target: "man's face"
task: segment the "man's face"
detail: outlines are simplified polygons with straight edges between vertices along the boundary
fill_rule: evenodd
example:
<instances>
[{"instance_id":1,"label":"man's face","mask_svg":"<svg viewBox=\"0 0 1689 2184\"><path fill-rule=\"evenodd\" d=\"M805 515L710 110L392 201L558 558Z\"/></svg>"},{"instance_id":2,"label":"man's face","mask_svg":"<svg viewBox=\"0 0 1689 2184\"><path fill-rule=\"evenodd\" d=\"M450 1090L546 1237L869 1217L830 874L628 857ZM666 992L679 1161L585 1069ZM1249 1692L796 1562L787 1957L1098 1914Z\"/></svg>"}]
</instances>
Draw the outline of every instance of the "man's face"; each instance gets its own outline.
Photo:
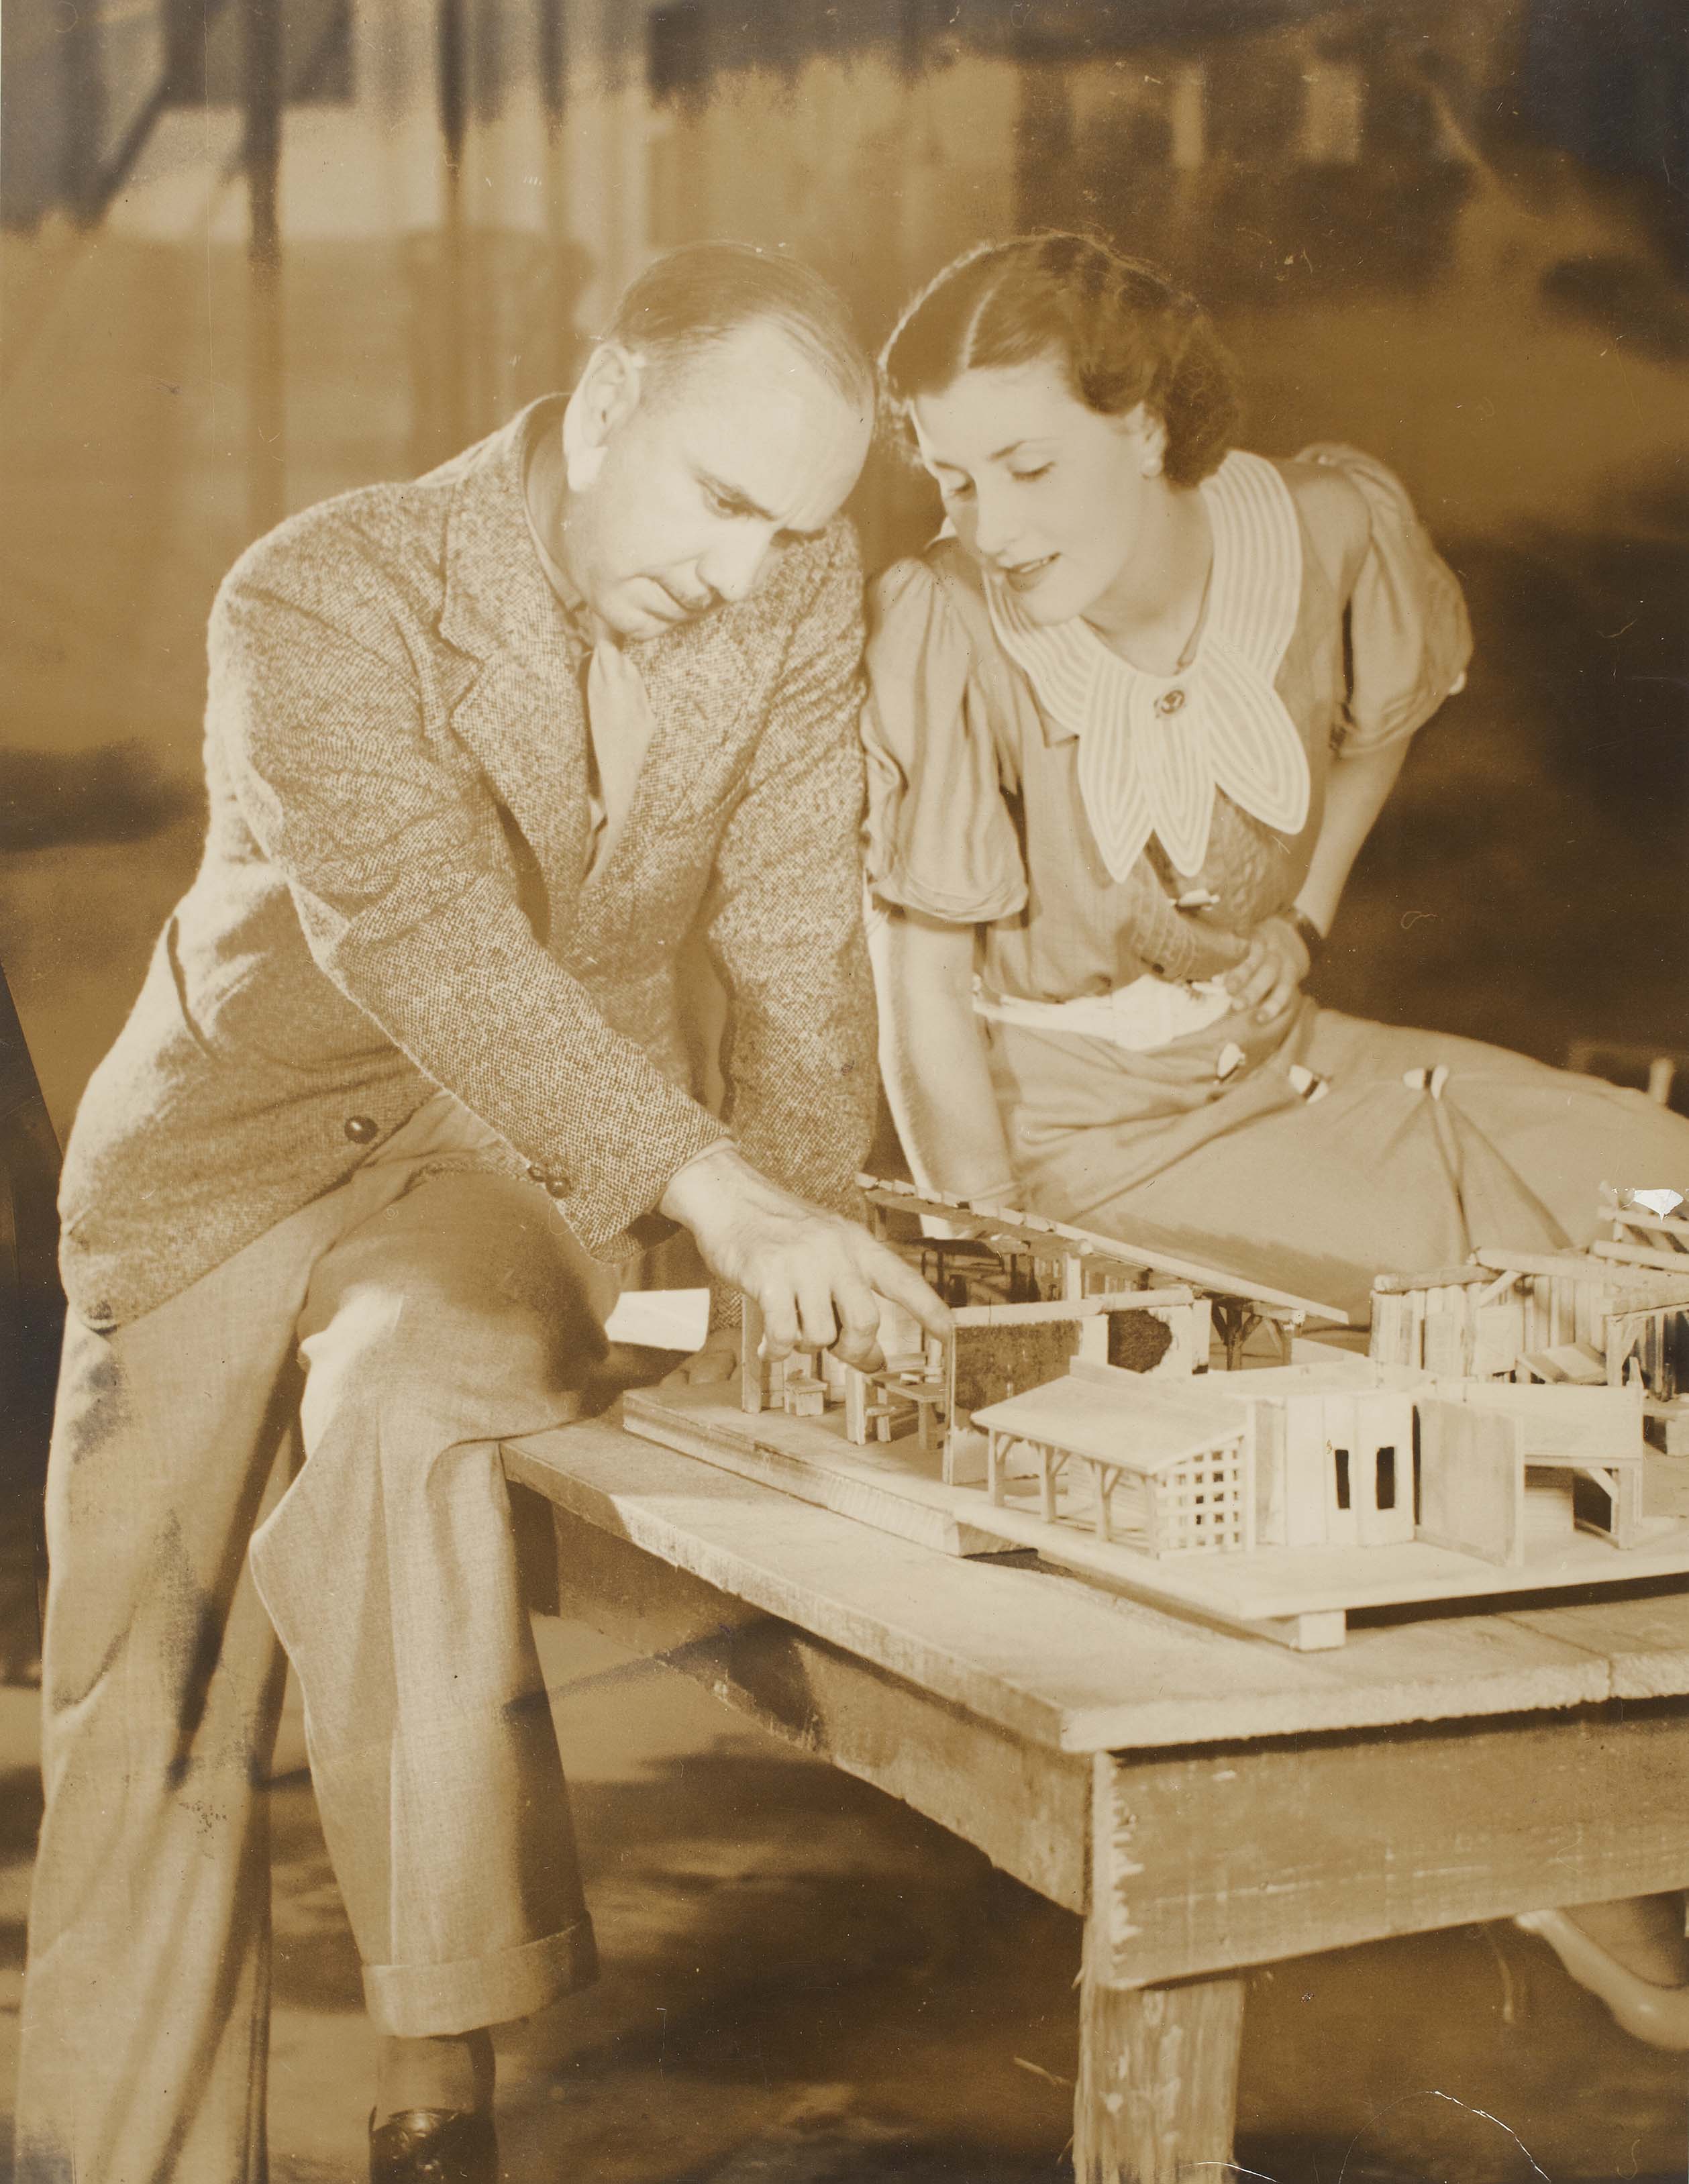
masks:
<instances>
[{"instance_id":1,"label":"man's face","mask_svg":"<svg viewBox=\"0 0 1689 2184\"><path fill-rule=\"evenodd\" d=\"M612 345L596 351L576 397L588 445L603 448L603 467L587 489L570 493L563 543L566 568L588 604L620 637L643 640L750 593L770 554L791 537L823 530L856 483L867 453L872 423L828 384L796 345L769 321L745 325L694 357L661 370Z\"/></svg>"}]
</instances>

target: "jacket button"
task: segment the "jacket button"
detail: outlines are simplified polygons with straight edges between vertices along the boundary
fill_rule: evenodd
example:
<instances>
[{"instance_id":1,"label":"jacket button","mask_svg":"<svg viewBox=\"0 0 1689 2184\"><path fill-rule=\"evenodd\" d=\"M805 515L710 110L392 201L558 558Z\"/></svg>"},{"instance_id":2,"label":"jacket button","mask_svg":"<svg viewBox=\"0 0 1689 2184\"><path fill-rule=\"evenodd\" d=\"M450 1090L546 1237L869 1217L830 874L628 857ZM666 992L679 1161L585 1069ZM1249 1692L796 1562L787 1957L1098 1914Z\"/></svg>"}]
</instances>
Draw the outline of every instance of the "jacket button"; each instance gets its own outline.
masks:
<instances>
[{"instance_id":1,"label":"jacket button","mask_svg":"<svg viewBox=\"0 0 1689 2184\"><path fill-rule=\"evenodd\" d=\"M365 1145L373 1142L379 1134L379 1127L375 1118L360 1115L348 1117L343 1125L345 1136L354 1144Z\"/></svg>"},{"instance_id":2,"label":"jacket button","mask_svg":"<svg viewBox=\"0 0 1689 2184\"><path fill-rule=\"evenodd\" d=\"M531 1181L543 1187L546 1184L549 1179L547 1172L535 1164L529 1164L527 1169L527 1175Z\"/></svg>"},{"instance_id":3,"label":"jacket button","mask_svg":"<svg viewBox=\"0 0 1689 2184\"><path fill-rule=\"evenodd\" d=\"M561 1199L568 1195L570 1184L566 1178L560 1176L549 1176L543 1185L547 1194L555 1199Z\"/></svg>"}]
</instances>

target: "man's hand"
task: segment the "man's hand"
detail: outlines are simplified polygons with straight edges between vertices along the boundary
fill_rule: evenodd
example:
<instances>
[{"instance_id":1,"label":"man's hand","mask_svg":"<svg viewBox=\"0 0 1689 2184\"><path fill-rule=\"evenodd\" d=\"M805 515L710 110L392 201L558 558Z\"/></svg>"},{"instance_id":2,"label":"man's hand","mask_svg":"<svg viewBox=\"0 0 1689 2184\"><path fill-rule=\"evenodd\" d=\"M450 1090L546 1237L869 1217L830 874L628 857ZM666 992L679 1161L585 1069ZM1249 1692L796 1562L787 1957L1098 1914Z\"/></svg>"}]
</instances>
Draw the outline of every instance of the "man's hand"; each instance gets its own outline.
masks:
<instances>
[{"instance_id":1,"label":"man's hand","mask_svg":"<svg viewBox=\"0 0 1689 2184\"><path fill-rule=\"evenodd\" d=\"M857 1223L809 1205L759 1173L730 1145L720 1145L687 1165L672 1179L660 1211L690 1230L711 1273L737 1287L756 1303L762 1315L766 1355L780 1359L795 1349L832 1350L846 1363L872 1370L878 1359L878 1297L905 1307L929 1334L943 1339L951 1332L950 1315L937 1296L901 1259Z\"/></svg>"},{"instance_id":2,"label":"man's hand","mask_svg":"<svg viewBox=\"0 0 1689 2184\"><path fill-rule=\"evenodd\" d=\"M1251 934L1243 959L1223 977L1240 1012L1254 1008L1257 1022L1272 1023L1290 1008L1311 967L1307 946L1290 920L1274 916L1262 922Z\"/></svg>"},{"instance_id":3,"label":"man's hand","mask_svg":"<svg viewBox=\"0 0 1689 2184\"><path fill-rule=\"evenodd\" d=\"M737 1326L719 1328L710 1331L701 1346L665 1376L660 1384L666 1386L721 1384L736 1375L739 1364L740 1329Z\"/></svg>"}]
</instances>

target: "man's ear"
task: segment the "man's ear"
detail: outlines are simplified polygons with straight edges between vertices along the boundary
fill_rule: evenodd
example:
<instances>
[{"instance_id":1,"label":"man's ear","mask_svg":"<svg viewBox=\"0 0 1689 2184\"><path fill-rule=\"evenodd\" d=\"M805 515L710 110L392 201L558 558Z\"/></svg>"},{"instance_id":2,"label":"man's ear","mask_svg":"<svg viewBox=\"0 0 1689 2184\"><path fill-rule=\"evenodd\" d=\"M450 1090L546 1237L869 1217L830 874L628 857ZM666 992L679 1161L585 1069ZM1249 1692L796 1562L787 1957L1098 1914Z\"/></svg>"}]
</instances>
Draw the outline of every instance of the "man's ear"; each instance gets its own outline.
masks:
<instances>
[{"instance_id":1,"label":"man's ear","mask_svg":"<svg viewBox=\"0 0 1689 2184\"><path fill-rule=\"evenodd\" d=\"M616 342L604 342L594 348L566 410L563 435L568 486L576 492L588 490L601 471L607 448L616 430L638 409L643 389L644 359Z\"/></svg>"}]
</instances>

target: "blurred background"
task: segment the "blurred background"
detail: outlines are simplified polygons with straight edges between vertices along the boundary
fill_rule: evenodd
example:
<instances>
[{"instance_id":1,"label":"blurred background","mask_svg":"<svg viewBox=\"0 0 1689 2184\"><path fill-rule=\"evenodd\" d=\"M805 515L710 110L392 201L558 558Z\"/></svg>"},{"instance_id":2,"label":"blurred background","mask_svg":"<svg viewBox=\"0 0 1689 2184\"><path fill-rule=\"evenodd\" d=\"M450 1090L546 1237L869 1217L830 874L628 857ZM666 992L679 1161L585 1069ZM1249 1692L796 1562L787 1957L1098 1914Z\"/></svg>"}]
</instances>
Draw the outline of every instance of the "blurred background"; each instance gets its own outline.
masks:
<instances>
[{"instance_id":1,"label":"blurred background","mask_svg":"<svg viewBox=\"0 0 1689 2184\"><path fill-rule=\"evenodd\" d=\"M1675 974L1684 933L1685 544L1689 538L1689 36L1680 0L8 0L0 143L0 441L8 515L0 552L6 777L0 808L0 952L59 1130L138 983L147 945L196 858L203 624L215 582L247 541L290 510L347 487L426 469L570 376L619 288L657 248L700 236L733 235L801 254L836 279L877 340L911 287L973 239L1040 223L1090 226L1172 269L1213 304L1246 370L1249 445L1281 454L1313 437L1349 437L1397 466L1471 594L1480 649L1469 690L1426 733L1346 902L1323 990L1341 1005L1488 1036L1558 1061L1578 1039L1660 1051L1689 1046L1689 982ZM934 511L917 482L877 465L856 503L871 565L921 543Z\"/></svg>"},{"instance_id":2,"label":"blurred background","mask_svg":"<svg viewBox=\"0 0 1689 2184\"><path fill-rule=\"evenodd\" d=\"M1339 1006L1482 1036L1676 1094L1689 1089L1684 838L1689 831L1689 27L1681 0L6 0L0 154L0 959L22 1032L0 1007L0 1275L22 1302L0 1345L13 1479L28 1475L52 1334L50 1168L83 1084L137 991L153 934L198 858L203 627L215 582L244 544L287 512L343 488L426 469L571 376L621 286L662 247L721 234L796 252L834 278L878 342L908 292L973 240L1045 223L1093 228L1173 270L1212 304L1245 369L1249 446L1281 454L1314 437L1352 439L1397 467L1469 593L1479 646L1469 688L1424 733L1351 885L1318 989ZM617 1974L569 2081L533 2092L532 2171L618 2179L1017 2178L1057 2173L1068 2077L1068 1930L904 1813L758 1743L696 1700L641 1696L638 1738L603 1681L634 1674L578 1634L553 1641ZM1618 2040L1524 1936L1483 1933L1279 1970L1252 2008L1244 2111L1260 2168L1288 2182L1354 2140L1348 2176L1526 2176L1530 2154L1558 2177L1683 2173L1681 2071ZM299 1782L284 1791L277 2173L343 2176L360 2131L356 1978ZM1 1713L0 2017L14 1996L32 1819L27 1712ZM871 566L921 544L937 516L919 481L876 460L854 503ZM33 1570L25 1518L0 1552L0 1622L26 1626Z\"/></svg>"}]
</instances>

